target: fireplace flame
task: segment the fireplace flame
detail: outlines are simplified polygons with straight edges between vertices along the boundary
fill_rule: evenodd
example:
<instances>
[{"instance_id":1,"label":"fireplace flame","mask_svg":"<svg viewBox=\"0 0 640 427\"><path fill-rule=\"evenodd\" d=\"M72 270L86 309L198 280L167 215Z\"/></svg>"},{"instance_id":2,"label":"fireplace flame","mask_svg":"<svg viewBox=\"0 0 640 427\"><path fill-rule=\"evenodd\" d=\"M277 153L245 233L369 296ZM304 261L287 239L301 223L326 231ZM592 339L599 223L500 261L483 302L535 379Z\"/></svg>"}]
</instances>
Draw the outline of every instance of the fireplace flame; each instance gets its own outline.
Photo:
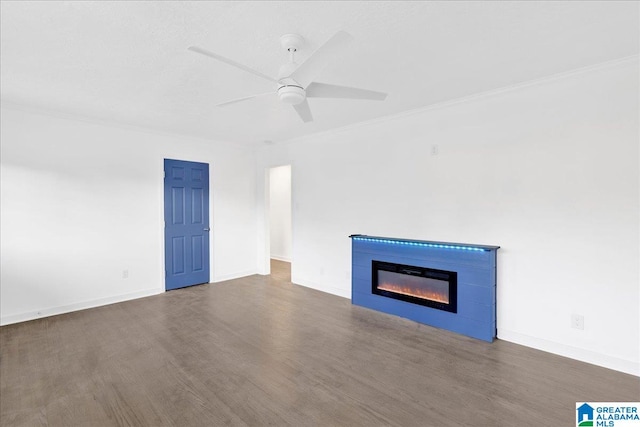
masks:
<instances>
[{"instance_id":1,"label":"fireplace flame","mask_svg":"<svg viewBox=\"0 0 640 427\"><path fill-rule=\"evenodd\" d=\"M430 290L419 289L413 288L409 286L404 286L392 283L384 283L378 285L378 289L400 294L416 297L418 298L430 300L442 303L449 304L449 299L448 295Z\"/></svg>"}]
</instances>

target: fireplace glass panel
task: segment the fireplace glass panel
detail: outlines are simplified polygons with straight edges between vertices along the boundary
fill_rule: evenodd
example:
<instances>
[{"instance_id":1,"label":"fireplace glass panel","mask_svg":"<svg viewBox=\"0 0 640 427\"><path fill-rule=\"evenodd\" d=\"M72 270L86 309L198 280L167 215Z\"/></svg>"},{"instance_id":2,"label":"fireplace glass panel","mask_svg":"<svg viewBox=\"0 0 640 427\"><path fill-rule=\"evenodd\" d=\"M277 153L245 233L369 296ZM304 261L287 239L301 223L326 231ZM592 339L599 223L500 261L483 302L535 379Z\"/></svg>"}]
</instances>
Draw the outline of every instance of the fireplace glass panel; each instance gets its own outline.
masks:
<instances>
[{"instance_id":1,"label":"fireplace glass panel","mask_svg":"<svg viewBox=\"0 0 640 427\"><path fill-rule=\"evenodd\" d=\"M449 303L449 283L448 281L431 278L416 276L385 271L378 271L378 289L429 300L447 304Z\"/></svg>"},{"instance_id":2,"label":"fireplace glass panel","mask_svg":"<svg viewBox=\"0 0 640 427\"><path fill-rule=\"evenodd\" d=\"M455 313L457 312L457 272L448 271L376 261L372 261L372 292L378 295Z\"/></svg>"}]
</instances>

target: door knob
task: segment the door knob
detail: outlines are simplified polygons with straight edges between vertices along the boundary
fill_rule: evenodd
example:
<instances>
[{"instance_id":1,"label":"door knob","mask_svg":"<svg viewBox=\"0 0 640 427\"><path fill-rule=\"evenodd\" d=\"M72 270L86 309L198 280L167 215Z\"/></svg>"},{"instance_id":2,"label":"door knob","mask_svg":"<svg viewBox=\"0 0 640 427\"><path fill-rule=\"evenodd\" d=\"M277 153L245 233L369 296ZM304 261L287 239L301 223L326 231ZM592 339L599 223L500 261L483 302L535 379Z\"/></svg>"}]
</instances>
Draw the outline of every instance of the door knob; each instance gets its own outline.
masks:
<instances>
[{"instance_id":1,"label":"door knob","mask_svg":"<svg viewBox=\"0 0 640 427\"><path fill-rule=\"evenodd\" d=\"M210 231L210 228L204 228L203 231Z\"/></svg>"}]
</instances>

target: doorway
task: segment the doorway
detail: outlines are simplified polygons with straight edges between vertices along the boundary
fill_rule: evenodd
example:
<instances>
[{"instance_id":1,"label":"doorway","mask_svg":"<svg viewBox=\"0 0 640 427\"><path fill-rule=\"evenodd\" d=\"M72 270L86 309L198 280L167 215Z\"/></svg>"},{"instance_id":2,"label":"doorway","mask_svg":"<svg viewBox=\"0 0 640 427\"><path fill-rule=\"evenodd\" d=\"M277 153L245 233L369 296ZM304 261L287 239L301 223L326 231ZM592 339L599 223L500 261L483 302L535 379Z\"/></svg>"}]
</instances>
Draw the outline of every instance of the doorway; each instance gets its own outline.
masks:
<instances>
[{"instance_id":1,"label":"doorway","mask_svg":"<svg viewBox=\"0 0 640 427\"><path fill-rule=\"evenodd\" d=\"M276 263L283 267L290 267L292 259L292 202L291 165L269 168L269 189L268 193L269 199L269 256L271 264Z\"/></svg>"},{"instance_id":2,"label":"doorway","mask_svg":"<svg viewBox=\"0 0 640 427\"><path fill-rule=\"evenodd\" d=\"M209 256L210 252L209 199L209 164L169 159L164 159L164 215L165 271L165 289L170 290L198 284L210 282L210 273Z\"/></svg>"}]
</instances>

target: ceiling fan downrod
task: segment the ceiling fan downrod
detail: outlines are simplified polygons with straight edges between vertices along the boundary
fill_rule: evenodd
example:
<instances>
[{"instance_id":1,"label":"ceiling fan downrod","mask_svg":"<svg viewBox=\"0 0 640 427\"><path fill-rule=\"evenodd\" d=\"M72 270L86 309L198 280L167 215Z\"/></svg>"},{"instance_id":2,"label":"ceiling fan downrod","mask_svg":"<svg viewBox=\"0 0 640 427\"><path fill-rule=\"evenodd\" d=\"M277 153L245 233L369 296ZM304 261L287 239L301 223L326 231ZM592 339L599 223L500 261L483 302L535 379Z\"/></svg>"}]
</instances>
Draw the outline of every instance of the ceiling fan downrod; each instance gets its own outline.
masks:
<instances>
[{"instance_id":1,"label":"ceiling fan downrod","mask_svg":"<svg viewBox=\"0 0 640 427\"><path fill-rule=\"evenodd\" d=\"M290 59L289 63L284 64L280 67L278 80L279 86L277 91L279 99L284 103L291 105L297 105L302 103L306 98L306 93L304 88L297 82L289 76L294 72L298 65L295 61L295 54L300 47L304 44L304 40L300 35L294 34L284 34L280 39L282 47L288 51L290 55Z\"/></svg>"}]
</instances>

